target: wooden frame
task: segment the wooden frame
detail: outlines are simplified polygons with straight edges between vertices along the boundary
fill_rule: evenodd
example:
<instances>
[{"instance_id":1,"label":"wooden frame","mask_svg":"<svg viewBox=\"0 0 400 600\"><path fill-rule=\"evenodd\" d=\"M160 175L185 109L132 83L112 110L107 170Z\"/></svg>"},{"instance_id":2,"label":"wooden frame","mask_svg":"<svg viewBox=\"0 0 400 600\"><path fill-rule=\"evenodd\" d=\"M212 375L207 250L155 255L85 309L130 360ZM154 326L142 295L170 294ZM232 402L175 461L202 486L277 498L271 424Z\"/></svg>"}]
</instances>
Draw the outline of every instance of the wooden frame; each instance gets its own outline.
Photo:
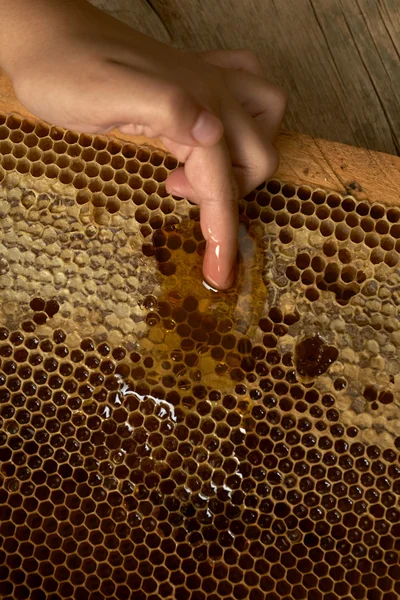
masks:
<instances>
[{"instance_id":1,"label":"wooden frame","mask_svg":"<svg viewBox=\"0 0 400 600\"><path fill-rule=\"evenodd\" d=\"M304 184L350 194L359 199L367 199L372 202L376 201L388 204L400 204L400 157L390 155L319 139L306 135L282 130L275 143L280 154L281 160L276 177L283 181ZM15 113L35 119L22 105L16 97L10 80L4 72L0 70L0 111L7 113ZM116 129L107 135L138 144L146 144L155 147L163 147L160 141L139 136L135 137L123 134Z\"/></svg>"}]
</instances>

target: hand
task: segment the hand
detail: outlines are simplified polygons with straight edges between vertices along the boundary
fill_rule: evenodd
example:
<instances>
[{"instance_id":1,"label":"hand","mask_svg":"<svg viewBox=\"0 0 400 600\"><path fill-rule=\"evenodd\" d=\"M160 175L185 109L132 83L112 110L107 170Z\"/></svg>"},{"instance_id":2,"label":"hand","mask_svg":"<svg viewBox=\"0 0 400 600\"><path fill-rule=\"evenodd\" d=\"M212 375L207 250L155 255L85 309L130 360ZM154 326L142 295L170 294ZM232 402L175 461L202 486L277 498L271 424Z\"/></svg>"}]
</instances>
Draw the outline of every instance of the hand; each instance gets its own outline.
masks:
<instances>
[{"instance_id":1,"label":"hand","mask_svg":"<svg viewBox=\"0 0 400 600\"><path fill-rule=\"evenodd\" d=\"M3 66L10 74L18 97L30 112L47 121L78 131L92 133L106 132L116 127L125 133L160 137L165 145L185 166L171 173L166 183L168 192L186 197L200 205L201 225L207 244L203 268L205 278L214 288L228 288L234 282L238 226L237 199L252 190L276 170L279 158L271 143L278 132L285 108L285 95L279 88L264 81L260 64L254 55L246 51L221 51L198 54L180 52L143 35L98 10L84 0L65 0L56 4L53 0L14 0L14 35L17 41L3 61ZM16 18L16 5L21 6L25 16Z\"/></svg>"}]
</instances>

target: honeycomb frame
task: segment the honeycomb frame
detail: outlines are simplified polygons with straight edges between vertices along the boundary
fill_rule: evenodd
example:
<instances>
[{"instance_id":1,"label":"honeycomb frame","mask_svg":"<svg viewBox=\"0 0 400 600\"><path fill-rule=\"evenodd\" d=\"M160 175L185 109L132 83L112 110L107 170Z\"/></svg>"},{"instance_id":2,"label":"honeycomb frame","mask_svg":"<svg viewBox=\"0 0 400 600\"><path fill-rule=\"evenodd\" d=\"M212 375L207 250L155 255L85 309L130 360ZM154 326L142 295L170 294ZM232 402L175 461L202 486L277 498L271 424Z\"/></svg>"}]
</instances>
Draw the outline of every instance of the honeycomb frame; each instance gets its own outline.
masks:
<instances>
[{"instance_id":1,"label":"honeycomb frame","mask_svg":"<svg viewBox=\"0 0 400 600\"><path fill-rule=\"evenodd\" d=\"M396 600L400 594L400 373L400 209L302 185L271 180L240 201L240 261L238 282L231 292L215 294L201 284L201 261L204 250L197 207L167 194L164 181L178 161L154 148L64 130L12 114L0 114L0 595L5 600L111 599L254 600Z\"/></svg>"}]
</instances>

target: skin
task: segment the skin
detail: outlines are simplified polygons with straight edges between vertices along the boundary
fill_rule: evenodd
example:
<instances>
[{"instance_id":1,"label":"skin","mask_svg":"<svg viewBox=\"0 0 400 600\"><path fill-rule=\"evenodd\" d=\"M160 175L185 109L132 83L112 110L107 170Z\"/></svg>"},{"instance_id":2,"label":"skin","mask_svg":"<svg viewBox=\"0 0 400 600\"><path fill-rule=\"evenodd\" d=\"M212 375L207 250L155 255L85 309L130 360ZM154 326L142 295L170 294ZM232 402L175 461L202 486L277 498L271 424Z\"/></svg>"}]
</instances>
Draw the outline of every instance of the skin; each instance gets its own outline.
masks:
<instances>
[{"instance_id":1,"label":"skin","mask_svg":"<svg viewBox=\"0 0 400 600\"><path fill-rule=\"evenodd\" d=\"M278 156L272 144L281 124L286 104L285 93L279 88L266 82L258 58L249 51L221 51L202 53L181 52L137 32L82 0L0 0L2 23L0 34L0 65L11 77L17 96L30 112L47 121L77 131L91 133L107 132L115 127L126 133L159 137L184 166L171 174L166 182L168 192L183 196L200 205L201 226L207 245L203 266L204 278L216 289L227 289L234 283L238 224L237 200L273 174L278 164Z\"/></svg>"}]
</instances>

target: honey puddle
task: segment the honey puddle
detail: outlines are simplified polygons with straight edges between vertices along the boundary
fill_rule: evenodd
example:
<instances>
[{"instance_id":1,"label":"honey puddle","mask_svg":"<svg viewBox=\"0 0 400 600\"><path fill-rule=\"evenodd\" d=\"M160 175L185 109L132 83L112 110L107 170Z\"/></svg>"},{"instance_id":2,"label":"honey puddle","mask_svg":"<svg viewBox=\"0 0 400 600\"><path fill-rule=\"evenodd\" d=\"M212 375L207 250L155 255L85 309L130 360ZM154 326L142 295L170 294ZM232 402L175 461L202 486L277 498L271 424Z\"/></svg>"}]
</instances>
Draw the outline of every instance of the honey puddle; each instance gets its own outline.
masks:
<instances>
[{"instance_id":1,"label":"honey puddle","mask_svg":"<svg viewBox=\"0 0 400 600\"><path fill-rule=\"evenodd\" d=\"M173 370L178 388L184 390L186 385L190 387L188 378L225 393L230 393L235 383L243 380L245 376L240 364L246 368L246 360L242 354L250 354L251 340L258 326L267 297L266 286L262 276L264 271L265 253L262 228L256 225L252 227L241 224L239 232L238 274L234 287L226 292L214 291L202 281L202 260L205 244L197 223L192 221L184 221L181 225L173 227L167 232L155 233L156 258L164 260L161 264L163 273L174 269L174 274L163 278L160 297L145 297L142 304L150 310L146 320L151 328L147 340L142 340L140 354L144 353L149 343L161 346L165 356L157 354L158 370L154 370L154 377L162 377L170 356L174 363ZM240 336L238 353L236 335ZM187 355L182 363L182 349Z\"/></svg>"}]
</instances>

